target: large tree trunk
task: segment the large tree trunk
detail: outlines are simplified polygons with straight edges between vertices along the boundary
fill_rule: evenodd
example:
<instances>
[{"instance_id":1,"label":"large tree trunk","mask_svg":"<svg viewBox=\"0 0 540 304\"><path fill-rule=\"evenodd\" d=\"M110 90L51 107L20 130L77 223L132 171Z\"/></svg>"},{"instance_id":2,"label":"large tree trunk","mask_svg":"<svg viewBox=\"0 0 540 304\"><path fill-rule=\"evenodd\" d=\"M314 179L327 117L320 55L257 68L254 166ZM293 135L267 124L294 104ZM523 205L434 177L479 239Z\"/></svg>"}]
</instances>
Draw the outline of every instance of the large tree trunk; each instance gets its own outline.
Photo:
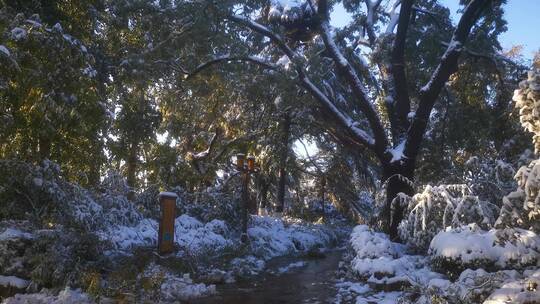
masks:
<instances>
[{"instance_id":1,"label":"large tree trunk","mask_svg":"<svg viewBox=\"0 0 540 304\"><path fill-rule=\"evenodd\" d=\"M414 173L415 165L414 161L406 160L383 165L383 180L387 182L386 189L386 200L382 215L385 227L392 240L398 240L398 226L404 216L405 207L396 202L397 203L392 204L393 200L397 197L400 192L410 196L414 194L414 190L412 186L412 181L414 177Z\"/></svg>"},{"instance_id":2,"label":"large tree trunk","mask_svg":"<svg viewBox=\"0 0 540 304\"><path fill-rule=\"evenodd\" d=\"M283 116L282 127L282 136L280 156L279 171L279 177L277 199L277 203L275 211L279 213L283 212L284 208L284 204L286 183L287 176L286 167L288 155L288 148L291 119L290 115L287 111Z\"/></svg>"}]
</instances>

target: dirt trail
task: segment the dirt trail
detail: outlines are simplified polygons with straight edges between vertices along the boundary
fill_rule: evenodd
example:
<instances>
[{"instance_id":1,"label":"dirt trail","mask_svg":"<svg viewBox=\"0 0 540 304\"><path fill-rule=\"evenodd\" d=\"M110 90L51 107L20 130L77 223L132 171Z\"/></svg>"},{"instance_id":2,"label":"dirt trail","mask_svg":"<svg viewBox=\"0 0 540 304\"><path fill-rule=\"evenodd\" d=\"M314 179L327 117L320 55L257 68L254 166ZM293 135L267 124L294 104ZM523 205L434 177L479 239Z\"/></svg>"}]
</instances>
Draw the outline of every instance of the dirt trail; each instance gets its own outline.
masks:
<instances>
[{"instance_id":1,"label":"dirt trail","mask_svg":"<svg viewBox=\"0 0 540 304\"><path fill-rule=\"evenodd\" d=\"M325 257L321 258L311 259L286 257L274 259L267 264L267 272L259 276L255 277L250 281L222 285L217 287L219 293L214 296L197 300L189 303L198 304L211 304L215 303L226 304L297 303L330 303L336 292L334 288L334 282L335 272L338 268L338 264L344 251L335 249L325 253ZM287 272L280 274L271 274L271 272L277 272L281 268L301 261L305 262L304 266L296 268L292 268Z\"/></svg>"}]
</instances>

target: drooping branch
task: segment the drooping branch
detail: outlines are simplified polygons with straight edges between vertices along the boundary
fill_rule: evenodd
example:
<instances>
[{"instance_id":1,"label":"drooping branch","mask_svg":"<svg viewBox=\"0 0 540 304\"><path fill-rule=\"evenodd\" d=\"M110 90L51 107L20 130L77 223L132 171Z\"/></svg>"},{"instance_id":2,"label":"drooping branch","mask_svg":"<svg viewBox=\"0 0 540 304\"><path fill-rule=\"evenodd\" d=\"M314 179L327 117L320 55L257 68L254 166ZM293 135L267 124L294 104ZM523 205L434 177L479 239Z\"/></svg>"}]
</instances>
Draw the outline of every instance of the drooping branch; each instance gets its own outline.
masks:
<instances>
[{"instance_id":1,"label":"drooping branch","mask_svg":"<svg viewBox=\"0 0 540 304\"><path fill-rule=\"evenodd\" d=\"M366 117L373 132L375 139L376 150L375 151L377 155L382 157L386 148L387 148L388 142L380 119L372 104L370 103L367 92L355 71L347 59L343 55L337 46L333 39L330 26L327 19L321 21L320 30L321 28L321 36L330 55L334 61L338 71L343 75L351 87L353 93L359 104L358 105L362 112Z\"/></svg>"},{"instance_id":2,"label":"drooping branch","mask_svg":"<svg viewBox=\"0 0 540 304\"><path fill-rule=\"evenodd\" d=\"M453 34L452 40L448 46L433 74L428 83L420 90L419 105L411 126L408 131L408 134L404 152L405 156L414 160L419 150L428 122L431 111L438 96L442 88L451 75L457 71L458 65L458 59L462 52L463 46L470 34L472 27L479 19L483 11L493 0L472 0L465 9L461 18Z\"/></svg>"},{"instance_id":3,"label":"drooping branch","mask_svg":"<svg viewBox=\"0 0 540 304\"><path fill-rule=\"evenodd\" d=\"M249 28L254 31L267 37L287 56L293 65L299 79L304 88L310 92L327 112L331 114L334 120L343 128L354 136L356 140L371 149L375 151L375 145L376 141L365 131L359 128L352 118L338 109L335 105L309 78L300 62L301 62L300 56L297 55L285 42L277 33L275 33L266 27L250 19L240 16L232 15L227 18L233 21ZM321 8L321 4L319 1L319 9Z\"/></svg>"}]
</instances>

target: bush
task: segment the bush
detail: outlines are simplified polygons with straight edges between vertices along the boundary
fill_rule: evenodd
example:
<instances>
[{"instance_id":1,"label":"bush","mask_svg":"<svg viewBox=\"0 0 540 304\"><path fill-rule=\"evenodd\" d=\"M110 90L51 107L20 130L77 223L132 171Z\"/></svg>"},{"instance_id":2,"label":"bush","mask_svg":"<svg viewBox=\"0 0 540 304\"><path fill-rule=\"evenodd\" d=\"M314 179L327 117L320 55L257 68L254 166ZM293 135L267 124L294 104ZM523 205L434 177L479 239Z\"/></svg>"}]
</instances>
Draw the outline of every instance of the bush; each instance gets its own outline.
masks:
<instances>
[{"instance_id":1,"label":"bush","mask_svg":"<svg viewBox=\"0 0 540 304\"><path fill-rule=\"evenodd\" d=\"M474 223L485 229L492 227L496 216L499 210L496 206L488 202L482 201L476 196L472 195L470 189L465 185L441 185L432 187L428 185L423 192L415 195L411 198L406 198L408 205L408 216L399 224L399 231L401 239L407 243L412 251L416 252L425 253L427 250L431 241L436 234L448 227L458 227L465 224Z\"/></svg>"},{"instance_id":2,"label":"bush","mask_svg":"<svg viewBox=\"0 0 540 304\"><path fill-rule=\"evenodd\" d=\"M440 232L434 237L430 245L429 253L432 257L432 264L433 268L452 277L460 273L467 268L474 269L482 268L489 270L512 269L523 269L529 266L538 266L540 254L540 238L534 232L517 228L483 230L475 224L465 226Z\"/></svg>"}]
</instances>

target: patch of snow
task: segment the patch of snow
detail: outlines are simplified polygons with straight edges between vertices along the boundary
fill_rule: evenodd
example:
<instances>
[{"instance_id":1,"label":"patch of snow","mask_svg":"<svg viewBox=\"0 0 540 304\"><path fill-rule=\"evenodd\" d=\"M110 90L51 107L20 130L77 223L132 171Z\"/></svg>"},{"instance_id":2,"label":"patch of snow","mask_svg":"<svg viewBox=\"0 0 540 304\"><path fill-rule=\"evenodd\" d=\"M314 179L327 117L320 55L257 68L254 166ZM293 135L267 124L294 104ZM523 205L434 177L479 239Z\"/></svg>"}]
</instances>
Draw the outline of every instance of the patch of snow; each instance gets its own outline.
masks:
<instances>
[{"instance_id":1,"label":"patch of snow","mask_svg":"<svg viewBox=\"0 0 540 304\"><path fill-rule=\"evenodd\" d=\"M17 41L24 40L27 36L27 32L25 29L17 27L16 27L11 30L11 35L12 39Z\"/></svg>"},{"instance_id":2,"label":"patch of snow","mask_svg":"<svg viewBox=\"0 0 540 304\"><path fill-rule=\"evenodd\" d=\"M314 248L319 248L326 247L335 237L331 231L325 229L323 225L310 225L302 222L290 223L286 226L284 220L278 218L263 216L251 216L252 225L248 229L248 235L250 239L251 248L255 255L267 260L273 257L300 252L304 252Z\"/></svg>"},{"instance_id":3,"label":"patch of snow","mask_svg":"<svg viewBox=\"0 0 540 304\"><path fill-rule=\"evenodd\" d=\"M281 267L277 269L277 273L280 274L282 274L288 272L292 269L304 267L307 263L304 261L300 261L298 262L292 263L286 266Z\"/></svg>"},{"instance_id":4,"label":"patch of snow","mask_svg":"<svg viewBox=\"0 0 540 304\"><path fill-rule=\"evenodd\" d=\"M394 162L398 161L404 158L405 158L404 154L405 145L406 141L404 140L401 142L394 148L387 150L392 154L392 158L390 161L391 163Z\"/></svg>"},{"instance_id":5,"label":"patch of snow","mask_svg":"<svg viewBox=\"0 0 540 304\"><path fill-rule=\"evenodd\" d=\"M485 303L490 304L508 303L510 302L519 304L532 303L540 303L540 269L536 269L532 270L528 270L524 271L525 280L517 281L504 284L500 289L496 290L493 294L489 296Z\"/></svg>"},{"instance_id":6,"label":"patch of snow","mask_svg":"<svg viewBox=\"0 0 540 304\"><path fill-rule=\"evenodd\" d=\"M29 233L21 231L21 230L11 228L7 228L1 233L0 234L0 241L5 241L5 240L18 238L25 239L32 239L33 235Z\"/></svg>"},{"instance_id":7,"label":"patch of snow","mask_svg":"<svg viewBox=\"0 0 540 304\"><path fill-rule=\"evenodd\" d=\"M0 45L0 52L4 53L5 55L9 57L10 56L10 52L9 51L4 45Z\"/></svg>"},{"instance_id":8,"label":"patch of snow","mask_svg":"<svg viewBox=\"0 0 540 304\"><path fill-rule=\"evenodd\" d=\"M18 289L22 289L26 288L29 284L29 281L13 276L8 276L0 275L0 286L10 287L14 287Z\"/></svg>"},{"instance_id":9,"label":"patch of snow","mask_svg":"<svg viewBox=\"0 0 540 304\"><path fill-rule=\"evenodd\" d=\"M426 257L414 255L406 255L403 245L397 243L391 242L386 234L375 232L370 229L365 225L359 225L354 228L351 237L350 241L356 255L351 262L352 270L361 278L367 280L367 282L377 285L384 285L405 283L413 285L418 284L426 285L431 279L440 279L444 276L434 272L427 266L428 260Z\"/></svg>"},{"instance_id":10,"label":"patch of snow","mask_svg":"<svg viewBox=\"0 0 540 304\"><path fill-rule=\"evenodd\" d=\"M179 196L176 193L172 192L160 192L159 195L159 197L167 197L176 198Z\"/></svg>"},{"instance_id":11,"label":"patch of snow","mask_svg":"<svg viewBox=\"0 0 540 304\"><path fill-rule=\"evenodd\" d=\"M56 32L62 33L63 31L63 29L60 23L57 23L53 26L53 30L58 31Z\"/></svg>"},{"instance_id":12,"label":"patch of snow","mask_svg":"<svg viewBox=\"0 0 540 304\"><path fill-rule=\"evenodd\" d=\"M403 296L403 292L393 291L395 292L380 292L378 293L365 296L360 296L356 298L356 304L369 304L373 303L382 304L392 304L399 303L399 299Z\"/></svg>"},{"instance_id":13,"label":"patch of snow","mask_svg":"<svg viewBox=\"0 0 540 304\"><path fill-rule=\"evenodd\" d=\"M68 287L61 291L58 295L53 295L46 292L35 293L29 294L17 294L14 296L3 300L2 304L73 304L71 303L86 304L95 303L88 294L84 293L79 289L72 289Z\"/></svg>"}]
</instances>

